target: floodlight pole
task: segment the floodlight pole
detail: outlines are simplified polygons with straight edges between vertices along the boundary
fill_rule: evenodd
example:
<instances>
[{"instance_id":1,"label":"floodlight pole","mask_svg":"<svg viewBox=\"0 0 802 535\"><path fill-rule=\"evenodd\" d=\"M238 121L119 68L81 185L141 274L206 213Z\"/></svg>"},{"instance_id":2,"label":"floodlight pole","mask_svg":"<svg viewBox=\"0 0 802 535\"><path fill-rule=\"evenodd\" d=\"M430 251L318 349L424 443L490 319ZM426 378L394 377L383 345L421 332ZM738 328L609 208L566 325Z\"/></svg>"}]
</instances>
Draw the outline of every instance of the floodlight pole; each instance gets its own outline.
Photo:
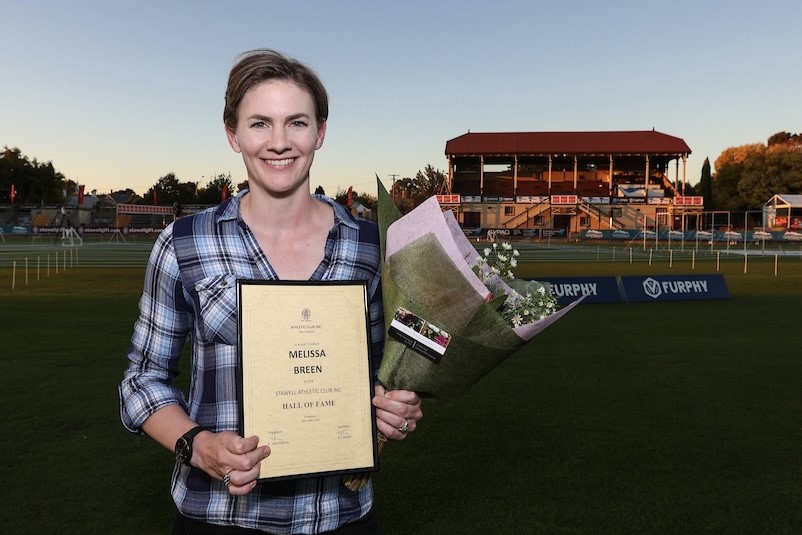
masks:
<instances>
[{"instance_id":1,"label":"floodlight pole","mask_svg":"<svg viewBox=\"0 0 802 535\"><path fill-rule=\"evenodd\" d=\"M393 201L394 204L395 202L395 186L396 178L400 175L396 174L391 174L387 175L390 176L392 180L392 184L391 188L392 192L391 197Z\"/></svg>"}]
</instances>

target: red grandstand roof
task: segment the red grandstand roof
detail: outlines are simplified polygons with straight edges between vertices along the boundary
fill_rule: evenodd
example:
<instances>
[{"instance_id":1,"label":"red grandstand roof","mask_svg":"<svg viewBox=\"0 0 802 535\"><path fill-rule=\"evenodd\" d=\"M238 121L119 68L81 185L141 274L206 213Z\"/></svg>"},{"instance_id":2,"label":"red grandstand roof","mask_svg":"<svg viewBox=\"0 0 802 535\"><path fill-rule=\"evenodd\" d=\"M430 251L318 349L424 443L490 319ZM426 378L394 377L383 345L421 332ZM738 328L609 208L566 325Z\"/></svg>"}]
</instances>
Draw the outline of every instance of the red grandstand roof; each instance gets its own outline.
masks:
<instances>
[{"instance_id":1,"label":"red grandstand roof","mask_svg":"<svg viewBox=\"0 0 802 535\"><path fill-rule=\"evenodd\" d=\"M446 142L445 154L455 156L480 155L524 155L569 154L573 155L640 154L690 154L691 150L683 139L652 130L648 131L565 132L547 132L467 133Z\"/></svg>"}]
</instances>

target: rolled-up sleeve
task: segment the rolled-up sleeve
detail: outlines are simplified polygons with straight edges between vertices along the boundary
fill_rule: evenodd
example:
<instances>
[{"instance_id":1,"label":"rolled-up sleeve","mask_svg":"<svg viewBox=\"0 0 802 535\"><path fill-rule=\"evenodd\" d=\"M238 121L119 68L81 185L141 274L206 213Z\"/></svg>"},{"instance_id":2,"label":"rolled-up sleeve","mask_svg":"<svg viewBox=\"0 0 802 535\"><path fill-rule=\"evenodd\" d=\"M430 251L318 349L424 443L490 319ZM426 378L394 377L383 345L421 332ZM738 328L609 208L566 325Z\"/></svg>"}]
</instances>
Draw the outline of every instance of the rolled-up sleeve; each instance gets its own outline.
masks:
<instances>
[{"instance_id":1,"label":"rolled-up sleeve","mask_svg":"<svg viewBox=\"0 0 802 535\"><path fill-rule=\"evenodd\" d=\"M172 227L168 226L155 243L148 262L142 296L139 303L139 312L128 353L128 365L119 388L121 420L126 429L134 433L142 433L141 428L146 419L156 411L168 405L178 404L186 410L186 402L180 390L173 385L173 379L178 375L180 354L193 326L191 308L184 293L177 261L172 242Z\"/></svg>"}]
</instances>

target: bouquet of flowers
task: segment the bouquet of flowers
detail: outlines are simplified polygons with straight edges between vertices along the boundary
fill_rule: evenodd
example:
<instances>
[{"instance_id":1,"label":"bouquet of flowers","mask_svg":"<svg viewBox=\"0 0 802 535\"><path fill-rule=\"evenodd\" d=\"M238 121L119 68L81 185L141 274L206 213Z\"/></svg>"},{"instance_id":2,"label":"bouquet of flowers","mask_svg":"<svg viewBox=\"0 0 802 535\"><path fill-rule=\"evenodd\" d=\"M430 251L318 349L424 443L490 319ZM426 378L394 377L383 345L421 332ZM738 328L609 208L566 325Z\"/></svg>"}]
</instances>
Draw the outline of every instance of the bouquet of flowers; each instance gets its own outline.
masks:
<instances>
[{"instance_id":1,"label":"bouquet of flowers","mask_svg":"<svg viewBox=\"0 0 802 535\"><path fill-rule=\"evenodd\" d=\"M386 332L383 358L377 378L388 390L403 389L417 392L421 397L448 400L462 396L478 381L509 356L576 306L581 298L559 310L549 284L515 279L511 269L516 266L518 253L508 244L495 244L480 255L463 233L452 212L442 211L435 197L430 198L403 217L377 176L379 201L378 214L382 256L382 286ZM352 490L362 489L369 478L367 473L345 476L345 485ZM379 435L379 453L383 448L387 438Z\"/></svg>"},{"instance_id":2,"label":"bouquet of flowers","mask_svg":"<svg viewBox=\"0 0 802 535\"><path fill-rule=\"evenodd\" d=\"M558 310L549 284L515 279L511 270L517 263L517 252L509 244L495 245L480 255L463 233L452 212L442 210L434 196L402 217L383 185L379 182L379 228L384 261L382 267L382 285L387 332L382 363L379 370L379 380L386 388L416 391L420 396L445 400L457 398L511 354L571 310L581 299Z\"/></svg>"}]
</instances>

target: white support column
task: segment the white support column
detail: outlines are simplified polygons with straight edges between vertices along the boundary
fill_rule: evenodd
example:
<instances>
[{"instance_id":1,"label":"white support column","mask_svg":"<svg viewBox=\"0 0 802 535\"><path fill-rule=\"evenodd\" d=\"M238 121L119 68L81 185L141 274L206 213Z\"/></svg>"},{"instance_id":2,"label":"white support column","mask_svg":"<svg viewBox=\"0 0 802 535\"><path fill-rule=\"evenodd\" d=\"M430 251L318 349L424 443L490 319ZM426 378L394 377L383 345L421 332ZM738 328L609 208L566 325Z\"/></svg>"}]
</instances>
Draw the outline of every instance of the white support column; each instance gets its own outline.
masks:
<instances>
[{"instance_id":1,"label":"white support column","mask_svg":"<svg viewBox=\"0 0 802 535\"><path fill-rule=\"evenodd\" d=\"M518 170L518 160L517 155L514 155L513 166L513 182L514 180L513 189L513 197L514 199L517 194L517 190Z\"/></svg>"},{"instance_id":2,"label":"white support column","mask_svg":"<svg viewBox=\"0 0 802 535\"><path fill-rule=\"evenodd\" d=\"M613 161L613 155L611 154L609 158L609 195L612 196L613 192L613 179L614 173L613 168L614 170Z\"/></svg>"},{"instance_id":3,"label":"white support column","mask_svg":"<svg viewBox=\"0 0 802 535\"><path fill-rule=\"evenodd\" d=\"M683 163L682 180L682 191L683 195L685 194L686 174L687 158L687 154L683 154L682 159Z\"/></svg>"},{"instance_id":4,"label":"white support column","mask_svg":"<svg viewBox=\"0 0 802 535\"><path fill-rule=\"evenodd\" d=\"M678 157L675 161L675 180L674 182L677 192L681 192L680 185L679 164L679 159Z\"/></svg>"},{"instance_id":5,"label":"white support column","mask_svg":"<svg viewBox=\"0 0 802 535\"><path fill-rule=\"evenodd\" d=\"M573 183L574 193L576 193L578 180L578 159L576 155L574 157L573 175L574 173Z\"/></svg>"},{"instance_id":6,"label":"white support column","mask_svg":"<svg viewBox=\"0 0 802 535\"><path fill-rule=\"evenodd\" d=\"M480 195L483 196L484 194L484 157L480 155Z\"/></svg>"},{"instance_id":7,"label":"white support column","mask_svg":"<svg viewBox=\"0 0 802 535\"><path fill-rule=\"evenodd\" d=\"M650 161L648 153L645 157L645 180L644 185L646 188L648 190L649 179L650 169ZM648 191L647 192L647 198L648 196Z\"/></svg>"},{"instance_id":8,"label":"white support column","mask_svg":"<svg viewBox=\"0 0 802 535\"><path fill-rule=\"evenodd\" d=\"M453 193L453 159L451 155L448 155L448 170L447 181L448 189L449 193Z\"/></svg>"},{"instance_id":9,"label":"white support column","mask_svg":"<svg viewBox=\"0 0 802 535\"><path fill-rule=\"evenodd\" d=\"M553 163L552 156L553 155L549 154L548 159L548 184L549 194L551 193L552 183L552 167Z\"/></svg>"}]
</instances>

